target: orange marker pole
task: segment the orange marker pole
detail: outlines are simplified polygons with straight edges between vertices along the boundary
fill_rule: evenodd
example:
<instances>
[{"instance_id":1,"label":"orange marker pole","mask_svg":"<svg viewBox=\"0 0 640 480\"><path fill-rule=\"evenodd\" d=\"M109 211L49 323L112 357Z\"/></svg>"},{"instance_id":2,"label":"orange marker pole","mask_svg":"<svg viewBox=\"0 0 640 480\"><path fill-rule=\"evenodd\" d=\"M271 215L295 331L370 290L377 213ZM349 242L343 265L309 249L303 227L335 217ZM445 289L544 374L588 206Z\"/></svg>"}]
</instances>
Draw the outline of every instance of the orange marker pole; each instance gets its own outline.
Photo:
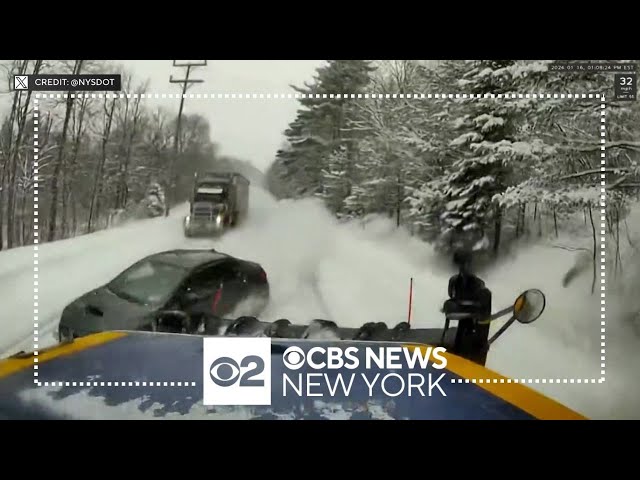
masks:
<instances>
[{"instance_id":1,"label":"orange marker pole","mask_svg":"<svg viewBox=\"0 0 640 480\"><path fill-rule=\"evenodd\" d=\"M410 325L411 321L412 311L412 304L413 282L413 278L410 279L409 299L408 321L409 325Z\"/></svg>"}]
</instances>

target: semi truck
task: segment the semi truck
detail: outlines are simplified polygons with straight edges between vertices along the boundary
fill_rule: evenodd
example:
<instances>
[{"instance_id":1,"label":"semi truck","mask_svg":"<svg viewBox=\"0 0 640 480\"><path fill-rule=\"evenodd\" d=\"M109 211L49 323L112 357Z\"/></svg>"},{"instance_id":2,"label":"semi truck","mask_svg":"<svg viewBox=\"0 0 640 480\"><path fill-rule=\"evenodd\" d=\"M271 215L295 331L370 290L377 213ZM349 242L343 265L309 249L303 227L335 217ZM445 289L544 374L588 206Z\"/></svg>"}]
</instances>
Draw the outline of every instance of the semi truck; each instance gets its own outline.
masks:
<instances>
[{"instance_id":1,"label":"semi truck","mask_svg":"<svg viewBox=\"0 0 640 480\"><path fill-rule=\"evenodd\" d=\"M249 202L249 180L239 173L233 172L205 172L195 174L190 201L190 210L184 221L184 234L188 237L199 235L214 235L222 232L228 228L232 228L241 224L247 218Z\"/></svg>"}]
</instances>

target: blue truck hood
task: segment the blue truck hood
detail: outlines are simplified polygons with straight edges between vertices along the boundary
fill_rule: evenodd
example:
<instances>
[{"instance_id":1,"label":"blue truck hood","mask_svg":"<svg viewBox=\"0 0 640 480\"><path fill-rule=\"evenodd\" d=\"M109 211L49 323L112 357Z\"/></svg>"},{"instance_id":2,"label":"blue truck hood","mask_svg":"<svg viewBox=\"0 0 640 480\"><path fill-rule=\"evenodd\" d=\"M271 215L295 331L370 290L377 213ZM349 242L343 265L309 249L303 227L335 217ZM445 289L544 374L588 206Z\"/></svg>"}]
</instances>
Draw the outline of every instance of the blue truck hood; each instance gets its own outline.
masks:
<instances>
[{"instance_id":1,"label":"blue truck hood","mask_svg":"<svg viewBox=\"0 0 640 480\"><path fill-rule=\"evenodd\" d=\"M71 343L40 352L35 356L28 354L0 361L0 418L15 419L413 419L584 419L581 415L520 384L510 383L494 372L448 353L448 364L446 370L422 369L421 374L432 373L434 377L445 375L440 384L447 395L388 397L378 390L372 396L364 383L357 383L347 396L339 391L331 398L317 398L291 395L283 396L282 372L286 369L282 356L286 347L297 344L304 350L314 346L339 345L331 341L313 342L272 339L271 353L272 381L272 400L269 406L203 406L203 337L187 335L137 332L106 332L77 339ZM485 378L483 384L471 382L468 378ZM387 373L383 367L367 374ZM403 375L420 370L419 366L414 370L407 368ZM351 342L339 342L340 347L350 346ZM362 366L348 373L360 374Z\"/></svg>"}]
</instances>

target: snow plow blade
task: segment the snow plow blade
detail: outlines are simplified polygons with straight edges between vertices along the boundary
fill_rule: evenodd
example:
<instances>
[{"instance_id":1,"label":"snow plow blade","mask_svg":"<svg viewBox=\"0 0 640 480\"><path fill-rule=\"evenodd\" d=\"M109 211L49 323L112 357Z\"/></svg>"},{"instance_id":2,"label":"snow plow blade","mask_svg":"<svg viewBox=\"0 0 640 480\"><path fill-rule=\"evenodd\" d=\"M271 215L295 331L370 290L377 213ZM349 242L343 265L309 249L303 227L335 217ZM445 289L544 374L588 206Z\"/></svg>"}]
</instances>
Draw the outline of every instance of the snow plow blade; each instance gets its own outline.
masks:
<instances>
[{"instance_id":1,"label":"snow plow blade","mask_svg":"<svg viewBox=\"0 0 640 480\"><path fill-rule=\"evenodd\" d=\"M321 319L314 319L308 325L292 324L288 319L281 319L274 322L265 322L253 317L244 316L236 319L225 319L213 317L207 319L204 326L206 335L223 336L265 336L276 338L310 340L318 340L325 339L330 340L379 341L408 342L431 344L439 344L442 340L442 329L437 328L417 329L412 329L407 322L400 322L391 329L383 322L373 322L367 323L358 328L348 327L339 327L335 322ZM456 329L451 327L447 334L447 338L454 338Z\"/></svg>"},{"instance_id":2,"label":"snow plow blade","mask_svg":"<svg viewBox=\"0 0 640 480\"><path fill-rule=\"evenodd\" d=\"M365 369L362 346L403 346L412 351L427 348L401 340L348 340L308 338L261 338L270 344L271 369L264 372L271 377L271 405L257 406L204 406L203 401L204 386L210 375L209 366L204 364L204 335L146 332L103 332L80 338L34 354L23 353L0 361L0 418L15 419L359 419L585 419L581 415L521 384L509 383L497 373L450 353L446 353L447 367L441 370L418 365L391 371L381 368ZM411 374L432 375L446 395L433 388L433 394L422 396L418 394L389 397L379 389L370 392L364 382L355 382L348 393L338 388L332 396L283 395L284 376L311 373L307 366L293 372L287 369L283 356L292 345L306 352L313 347L357 347L361 361L358 367L349 371L333 370L331 375L388 375L393 374L405 376ZM235 336L246 322L232 322L233 328L224 330L225 336ZM467 379L484 379L483 383L467 383Z\"/></svg>"}]
</instances>

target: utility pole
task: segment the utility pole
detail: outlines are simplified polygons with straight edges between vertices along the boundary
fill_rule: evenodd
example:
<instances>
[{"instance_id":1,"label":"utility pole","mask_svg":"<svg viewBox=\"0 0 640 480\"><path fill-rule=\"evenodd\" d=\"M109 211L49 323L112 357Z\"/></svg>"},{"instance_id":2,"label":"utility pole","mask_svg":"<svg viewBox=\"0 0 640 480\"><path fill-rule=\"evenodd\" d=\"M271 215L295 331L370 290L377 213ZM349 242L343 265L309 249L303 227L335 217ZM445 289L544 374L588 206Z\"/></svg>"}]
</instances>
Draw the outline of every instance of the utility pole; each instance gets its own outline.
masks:
<instances>
[{"instance_id":1,"label":"utility pole","mask_svg":"<svg viewBox=\"0 0 640 480\"><path fill-rule=\"evenodd\" d=\"M175 197L175 189L177 176L175 172L175 166L177 159L181 152L180 143L181 133L182 117L185 95L190 85L196 83L203 83L205 80L197 79L189 79L193 68L207 66L207 61L197 62L188 61L180 63L174 59L173 66L176 67L186 68L185 79L174 79L172 74L170 77L169 83L182 84L182 89L178 116L176 122L176 129L174 141L174 152L170 162L167 185L168 185L168 196L165 200L166 207L165 212L165 217L169 215L171 203Z\"/></svg>"}]
</instances>

